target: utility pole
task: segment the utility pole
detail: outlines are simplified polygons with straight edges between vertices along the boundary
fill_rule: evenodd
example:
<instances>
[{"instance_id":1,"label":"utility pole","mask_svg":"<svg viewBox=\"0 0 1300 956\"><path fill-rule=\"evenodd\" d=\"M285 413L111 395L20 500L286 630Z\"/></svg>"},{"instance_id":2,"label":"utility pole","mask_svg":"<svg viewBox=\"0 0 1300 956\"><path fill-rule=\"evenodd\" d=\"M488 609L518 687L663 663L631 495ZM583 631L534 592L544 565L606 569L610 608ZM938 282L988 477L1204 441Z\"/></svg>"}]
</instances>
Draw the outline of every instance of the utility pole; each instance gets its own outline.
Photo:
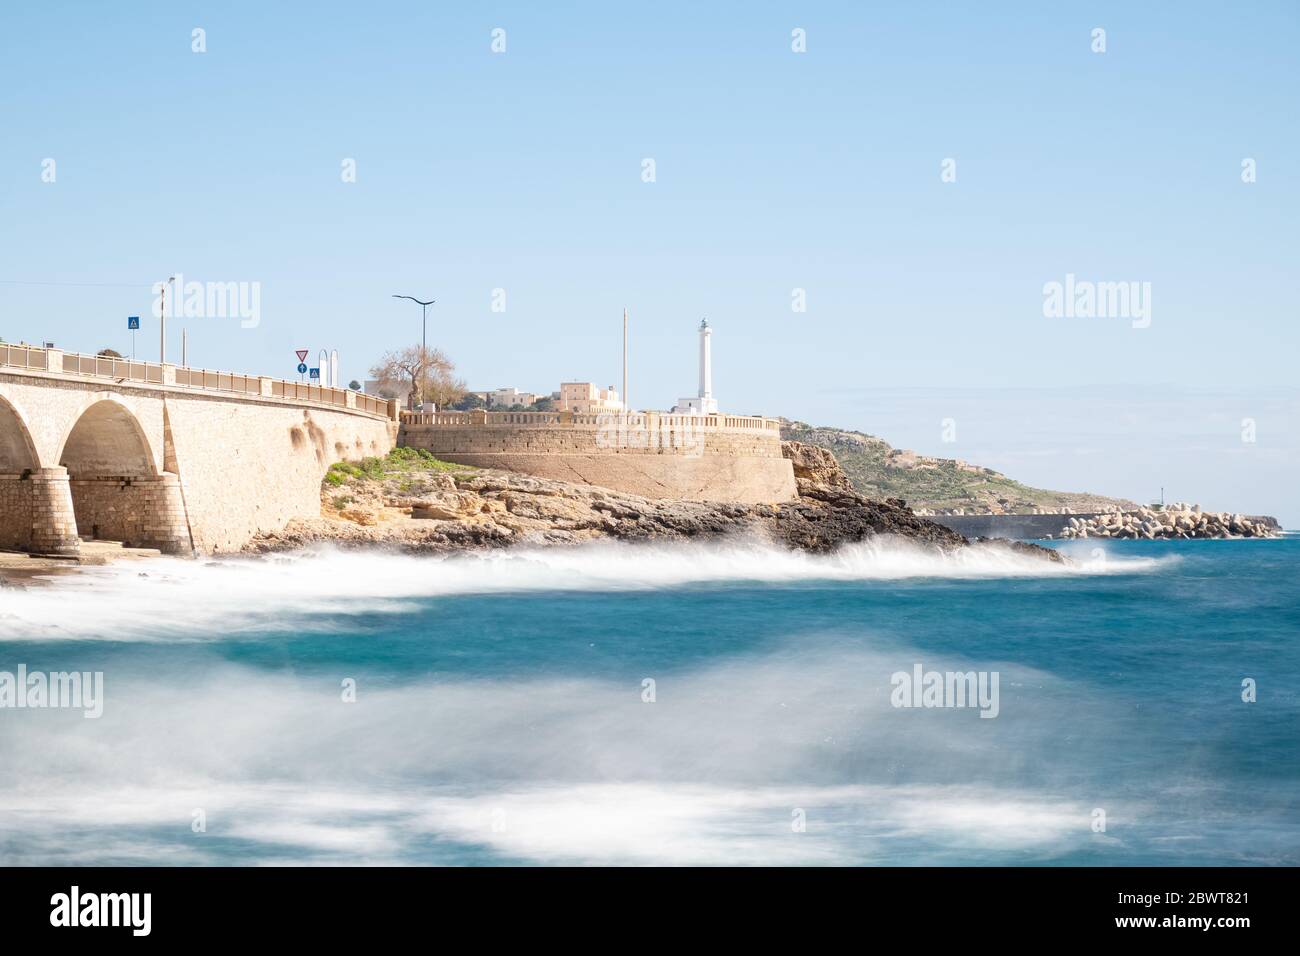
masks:
<instances>
[{"instance_id":1,"label":"utility pole","mask_svg":"<svg viewBox=\"0 0 1300 956\"><path fill-rule=\"evenodd\" d=\"M160 326L160 363L165 365L166 361L165 348L166 350L166 292L167 284L174 282L176 276L172 275L162 284L161 295Z\"/></svg>"},{"instance_id":2,"label":"utility pole","mask_svg":"<svg viewBox=\"0 0 1300 956\"><path fill-rule=\"evenodd\" d=\"M622 394L625 416L631 412L627 389L628 385L627 377L628 375L628 318L626 306L623 311L623 342L622 385Z\"/></svg>"}]
</instances>

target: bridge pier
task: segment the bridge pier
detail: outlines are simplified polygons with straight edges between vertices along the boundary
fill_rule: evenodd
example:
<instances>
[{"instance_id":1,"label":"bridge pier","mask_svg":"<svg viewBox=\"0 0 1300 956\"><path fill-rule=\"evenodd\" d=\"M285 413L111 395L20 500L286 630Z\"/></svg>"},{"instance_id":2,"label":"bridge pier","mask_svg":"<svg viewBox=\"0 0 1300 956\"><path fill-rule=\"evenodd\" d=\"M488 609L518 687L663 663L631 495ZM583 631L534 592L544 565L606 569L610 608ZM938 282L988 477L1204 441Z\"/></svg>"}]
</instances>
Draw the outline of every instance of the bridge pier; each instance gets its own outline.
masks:
<instances>
[{"instance_id":1,"label":"bridge pier","mask_svg":"<svg viewBox=\"0 0 1300 956\"><path fill-rule=\"evenodd\" d=\"M80 552L80 541L77 533L70 482L66 468L60 466L33 470L20 477L17 483L19 496L26 496L27 508L25 514L29 538L27 548L36 553L74 555Z\"/></svg>"},{"instance_id":2,"label":"bridge pier","mask_svg":"<svg viewBox=\"0 0 1300 956\"><path fill-rule=\"evenodd\" d=\"M188 554L192 551L178 476L165 472L154 476L98 476L73 478L70 483L77 530L83 538L122 541L126 546L154 548L168 554Z\"/></svg>"},{"instance_id":3,"label":"bridge pier","mask_svg":"<svg viewBox=\"0 0 1300 956\"><path fill-rule=\"evenodd\" d=\"M0 548L23 550L30 549L32 537L32 483L27 479L28 474L14 473L0 474Z\"/></svg>"}]
</instances>

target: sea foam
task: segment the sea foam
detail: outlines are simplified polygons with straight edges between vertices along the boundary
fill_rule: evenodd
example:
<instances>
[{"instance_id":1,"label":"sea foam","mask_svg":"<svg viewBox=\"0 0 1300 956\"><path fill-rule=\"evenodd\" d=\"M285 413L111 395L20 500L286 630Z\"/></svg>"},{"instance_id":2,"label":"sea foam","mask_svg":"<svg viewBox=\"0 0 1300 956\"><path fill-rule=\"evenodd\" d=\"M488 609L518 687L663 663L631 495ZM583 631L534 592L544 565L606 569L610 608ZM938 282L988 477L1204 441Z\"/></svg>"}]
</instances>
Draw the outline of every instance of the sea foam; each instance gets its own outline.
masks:
<instances>
[{"instance_id":1,"label":"sea foam","mask_svg":"<svg viewBox=\"0 0 1300 956\"><path fill-rule=\"evenodd\" d=\"M1175 558L1115 557L1098 547L1072 548L1062 564L990 543L948 551L888 536L848 545L824 556L792 551L757 542L644 544L605 542L570 547L528 548L438 556L405 555L387 551L343 551L327 548L262 557L237 557L191 561L167 558L128 562L49 577L47 585L0 592L0 641L79 639L150 641L206 640L202 632L214 628L227 635L249 628L265 631L300 629L304 619L314 619L323 630L354 613L400 613L412 609L415 601L439 596L546 591L607 591L676 588L703 585L790 584L921 579L1065 578L1079 576L1149 573L1169 565Z\"/></svg>"}]
</instances>

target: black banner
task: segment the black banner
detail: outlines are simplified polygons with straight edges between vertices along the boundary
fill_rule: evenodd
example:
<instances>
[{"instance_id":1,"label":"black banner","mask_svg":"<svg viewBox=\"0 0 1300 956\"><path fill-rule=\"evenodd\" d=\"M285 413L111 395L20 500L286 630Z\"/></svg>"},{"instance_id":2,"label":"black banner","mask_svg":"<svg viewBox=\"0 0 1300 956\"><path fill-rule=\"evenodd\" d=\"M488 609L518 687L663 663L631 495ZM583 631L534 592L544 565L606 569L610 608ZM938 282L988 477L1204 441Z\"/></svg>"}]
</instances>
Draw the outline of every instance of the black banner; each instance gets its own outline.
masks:
<instances>
[{"instance_id":1,"label":"black banner","mask_svg":"<svg viewBox=\"0 0 1300 956\"><path fill-rule=\"evenodd\" d=\"M1186 942L1194 937L1227 946L1283 931L1295 871L1284 869L928 869L285 869L38 868L0 870L0 913L7 940L156 940L168 943L275 941L332 944L409 936L412 932L447 933L471 931L492 936L537 934L536 943L558 931L625 930L633 935L697 925L732 939L830 931L864 934L916 932L918 944L947 939L990 940L992 934L1030 929L1064 940L1099 937Z\"/></svg>"}]
</instances>

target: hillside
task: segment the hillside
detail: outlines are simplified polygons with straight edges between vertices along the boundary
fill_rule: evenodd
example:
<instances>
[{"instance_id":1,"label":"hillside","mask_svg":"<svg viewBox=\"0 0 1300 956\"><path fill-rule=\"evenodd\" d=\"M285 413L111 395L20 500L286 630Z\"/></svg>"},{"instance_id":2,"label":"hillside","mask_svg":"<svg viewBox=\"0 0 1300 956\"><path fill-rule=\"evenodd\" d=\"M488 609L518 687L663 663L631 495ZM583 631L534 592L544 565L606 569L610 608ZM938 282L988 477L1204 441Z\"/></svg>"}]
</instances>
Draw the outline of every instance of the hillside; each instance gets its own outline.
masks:
<instances>
[{"instance_id":1,"label":"hillside","mask_svg":"<svg viewBox=\"0 0 1300 956\"><path fill-rule=\"evenodd\" d=\"M1118 506L1127 510L1137 507L1134 502L1085 493L1059 492L1027 486L993 470L956 459L933 458L894 448L879 438L855 431L816 426L782 419L781 438L826 447L835 455L857 491L873 499L904 498L912 508L946 513L960 509L966 513L1032 513L1036 511L1060 512L1068 509L1074 512L1097 512Z\"/></svg>"}]
</instances>

